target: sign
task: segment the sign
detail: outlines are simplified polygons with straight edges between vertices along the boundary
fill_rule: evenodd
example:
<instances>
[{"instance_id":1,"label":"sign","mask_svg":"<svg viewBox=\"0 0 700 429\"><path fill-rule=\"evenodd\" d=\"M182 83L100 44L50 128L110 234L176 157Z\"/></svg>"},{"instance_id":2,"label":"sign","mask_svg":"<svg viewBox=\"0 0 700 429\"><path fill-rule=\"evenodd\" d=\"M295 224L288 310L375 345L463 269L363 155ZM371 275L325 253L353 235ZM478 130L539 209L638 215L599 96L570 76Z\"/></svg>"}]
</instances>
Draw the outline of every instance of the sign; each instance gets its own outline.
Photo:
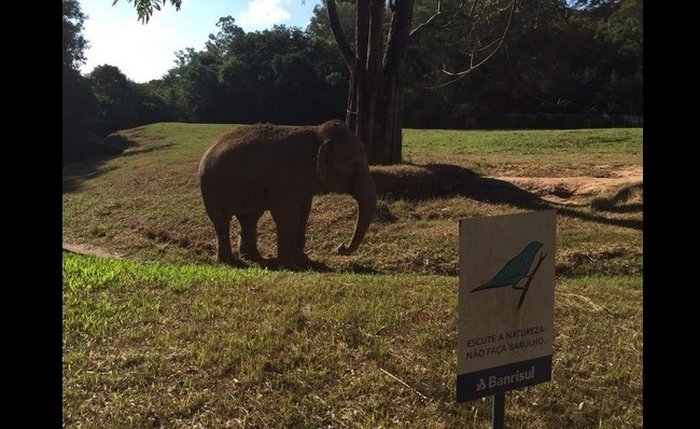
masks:
<instances>
[{"instance_id":1,"label":"sign","mask_svg":"<svg viewBox=\"0 0 700 429\"><path fill-rule=\"evenodd\" d=\"M500 216L464 219L460 221L460 256L457 364L457 401L462 402L550 380L552 360L556 211L551 210Z\"/></svg>"}]
</instances>

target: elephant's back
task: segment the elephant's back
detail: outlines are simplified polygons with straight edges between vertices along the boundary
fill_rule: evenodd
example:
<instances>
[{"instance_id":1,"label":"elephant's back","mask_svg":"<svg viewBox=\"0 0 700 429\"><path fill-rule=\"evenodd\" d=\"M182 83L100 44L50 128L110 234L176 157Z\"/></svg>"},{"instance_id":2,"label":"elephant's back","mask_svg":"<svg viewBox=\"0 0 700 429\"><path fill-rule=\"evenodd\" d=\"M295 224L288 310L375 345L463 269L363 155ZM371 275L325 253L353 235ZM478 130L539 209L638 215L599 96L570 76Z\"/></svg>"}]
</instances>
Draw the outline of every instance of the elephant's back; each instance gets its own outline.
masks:
<instances>
[{"instance_id":1,"label":"elephant's back","mask_svg":"<svg viewBox=\"0 0 700 429\"><path fill-rule=\"evenodd\" d=\"M268 124L256 124L252 125L242 125L231 131L220 136L210 147L204 155L200 163L200 176L210 170L238 168L251 168L257 171L269 170L267 164L281 161L287 163L300 159L305 159L314 156L320 143L313 127L309 126L284 126Z\"/></svg>"},{"instance_id":2,"label":"elephant's back","mask_svg":"<svg viewBox=\"0 0 700 429\"><path fill-rule=\"evenodd\" d=\"M199 174L201 178L218 176L228 171L234 170L239 171L241 167L252 163L258 166L265 160L267 153L268 140L266 136L266 127L261 127L257 125L244 125L220 136L207 150L200 161Z\"/></svg>"},{"instance_id":3,"label":"elephant's back","mask_svg":"<svg viewBox=\"0 0 700 429\"><path fill-rule=\"evenodd\" d=\"M200 161L199 172L201 184L212 183L214 188L221 188L222 184L232 185L237 187L266 185L273 186L282 178L287 177L286 182L304 180L303 177L315 173L316 155L320 142L313 127L297 126L281 126L269 124L254 124L241 126L219 137L207 150Z\"/></svg>"},{"instance_id":4,"label":"elephant's back","mask_svg":"<svg viewBox=\"0 0 700 429\"><path fill-rule=\"evenodd\" d=\"M241 212L242 208L247 207L257 212L267 208L265 188L261 186L269 152L265 140L255 133L255 126L241 126L219 137L207 150L202 157L199 166L200 187L205 206L208 212L222 213L226 216Z\"/></svg>"},{"instance_id":5,"label":"elephant's back","mask_svg":"<svg viewBox=\"0 0 700 429\"><path fill-rule=\"evenodd\" d=\"M242 125L220 136L216 141L213 146L219 147L225 151L233 151L244 150L250 147L258 147L273 146L288 141L309 128L302 126L289 126L275 125L267 123L260 123L249 125Z\"/></svg>"}]
</instances>

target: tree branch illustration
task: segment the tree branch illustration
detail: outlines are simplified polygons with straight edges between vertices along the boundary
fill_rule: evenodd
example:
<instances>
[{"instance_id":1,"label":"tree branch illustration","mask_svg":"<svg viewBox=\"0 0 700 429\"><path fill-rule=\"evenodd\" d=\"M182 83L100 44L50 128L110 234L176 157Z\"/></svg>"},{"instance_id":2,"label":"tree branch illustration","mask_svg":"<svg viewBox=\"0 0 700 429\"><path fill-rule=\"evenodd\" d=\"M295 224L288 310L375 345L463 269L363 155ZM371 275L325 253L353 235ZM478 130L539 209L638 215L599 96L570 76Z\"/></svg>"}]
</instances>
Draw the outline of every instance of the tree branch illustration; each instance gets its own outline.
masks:
<instances>
[{"instance_id":1,"label":"tree branch illustration","mask_svg":"<svg viewBox=\"0 0 700 429\"><path fill-rule=\"evenodd\" d=\"M546 253L542 253L535 267L524 286L523 285L521 296L520 296L517 308L519 310L523 303L525 297L528 291L535 274L538 270L540 266L547 254Z\"/></svg>"}]
</instances>

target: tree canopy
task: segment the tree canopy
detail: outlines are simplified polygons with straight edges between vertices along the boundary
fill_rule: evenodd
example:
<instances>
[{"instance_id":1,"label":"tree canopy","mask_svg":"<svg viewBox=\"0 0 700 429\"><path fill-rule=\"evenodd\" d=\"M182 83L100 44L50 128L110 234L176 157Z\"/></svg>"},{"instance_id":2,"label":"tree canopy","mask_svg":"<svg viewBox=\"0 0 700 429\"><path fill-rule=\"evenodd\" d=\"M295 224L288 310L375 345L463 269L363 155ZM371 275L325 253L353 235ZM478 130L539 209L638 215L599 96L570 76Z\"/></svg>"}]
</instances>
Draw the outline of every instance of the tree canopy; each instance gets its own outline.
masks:
<instances>
[{"instance_id":1,"label":"tree canopy","mask_svg":"<svg viewBox=\"0 0 700 429\"><path fill-rule=\"evenodd\" d=\"M516 13L483 13L481 18L497 41L507 19L512 20L507 37L498 51L474 73L459 74L480 62L478 55L489 55L487 48L475 54L475 41L458 28L447 26L449 7L461 4L455 0L442 0L442 14L436 15L435 2L418 1L414 9L411 43L407 45L401 78L403 85L403 126L433 128L574 127L637 124L634 118L642 114L643 56L642 1L638 0L578 1L557 0L520 2ZM316 7L307 29L278 26L263 31L245 32L231 16L221 18L202 51L189 48L175 53L175 65L163 77L141 85L131 81L116 67L102 64L83 79L78 75L66 80L71 85L84 85L65 93L94 107L96 117L83 120L101 134L150 122L171 120L196 122L247 123L262 121L285 124L311 124L334 118L347 118L350 70L333 34L325 5ZM76 1L64 1L64 36L64 60L70 71L84 60L85 41L81 33L84 18ZM356 3L343 1L336 4L337 23L343 33L353 34L357 19ZM169 1L150 1L151 12ZM347 37L349 48L356 51L356 39ZM147 2L135 2L147 14Z\"/></svg>"},{"instance_id":2,"label":"tree canopy","mask_svg":"<svg viewBox=\"0 0 700 429\"><path fill-rule=\"evenodd\" d=\"M85 17L81 10L78 0L63 0L62 21L63 51L63 64L72 68L76 69L85 62L84 50L89 46L87 41L82 34Z\"/></svg>"},{"instance_id":3,"label":"tree canopy","mask_svg":"<svg viewBox=\"0 0 700 429\"><path fill-rule=\"evenodd\" d=\"M85 60L84 52L88 44L82 33L85 17L77 0L64 0L62 14L63 51L62 78L62 115L63 125L62 129L63 155L64 162L74 160L92 153L96 139L96 99L84 78L80 75L78 68Z\"/></svg>"}]
</instances>

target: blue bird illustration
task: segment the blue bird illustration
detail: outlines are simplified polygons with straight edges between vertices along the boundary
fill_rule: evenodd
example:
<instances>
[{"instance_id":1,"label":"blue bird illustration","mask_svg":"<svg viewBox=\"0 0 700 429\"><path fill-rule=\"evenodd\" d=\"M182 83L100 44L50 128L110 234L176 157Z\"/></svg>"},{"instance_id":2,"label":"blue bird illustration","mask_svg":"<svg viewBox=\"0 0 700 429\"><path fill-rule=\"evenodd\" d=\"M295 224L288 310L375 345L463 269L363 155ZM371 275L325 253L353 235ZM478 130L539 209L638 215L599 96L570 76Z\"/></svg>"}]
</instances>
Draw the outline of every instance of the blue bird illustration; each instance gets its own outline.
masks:
<instances>
[{"instance_id":1,"label":"blue bird illustration","mask_svg":"<svg viewBox=\"0 0 700 429\"><path fill-rule=\"evenodd\" d=\"M540 257L538 263L530 276L528 274L537 253L542 248L543 243L537 241L533 241L526 246L519 254L507 262L495 276L487 282L471 291L474 292L483 290L510 286L514 289L523 291L518 305L518 309L520 308L534 275L545 256L543 253ZM525 279L529 279L522 286L521 282Z\"/></svg>"}]
</instances>

